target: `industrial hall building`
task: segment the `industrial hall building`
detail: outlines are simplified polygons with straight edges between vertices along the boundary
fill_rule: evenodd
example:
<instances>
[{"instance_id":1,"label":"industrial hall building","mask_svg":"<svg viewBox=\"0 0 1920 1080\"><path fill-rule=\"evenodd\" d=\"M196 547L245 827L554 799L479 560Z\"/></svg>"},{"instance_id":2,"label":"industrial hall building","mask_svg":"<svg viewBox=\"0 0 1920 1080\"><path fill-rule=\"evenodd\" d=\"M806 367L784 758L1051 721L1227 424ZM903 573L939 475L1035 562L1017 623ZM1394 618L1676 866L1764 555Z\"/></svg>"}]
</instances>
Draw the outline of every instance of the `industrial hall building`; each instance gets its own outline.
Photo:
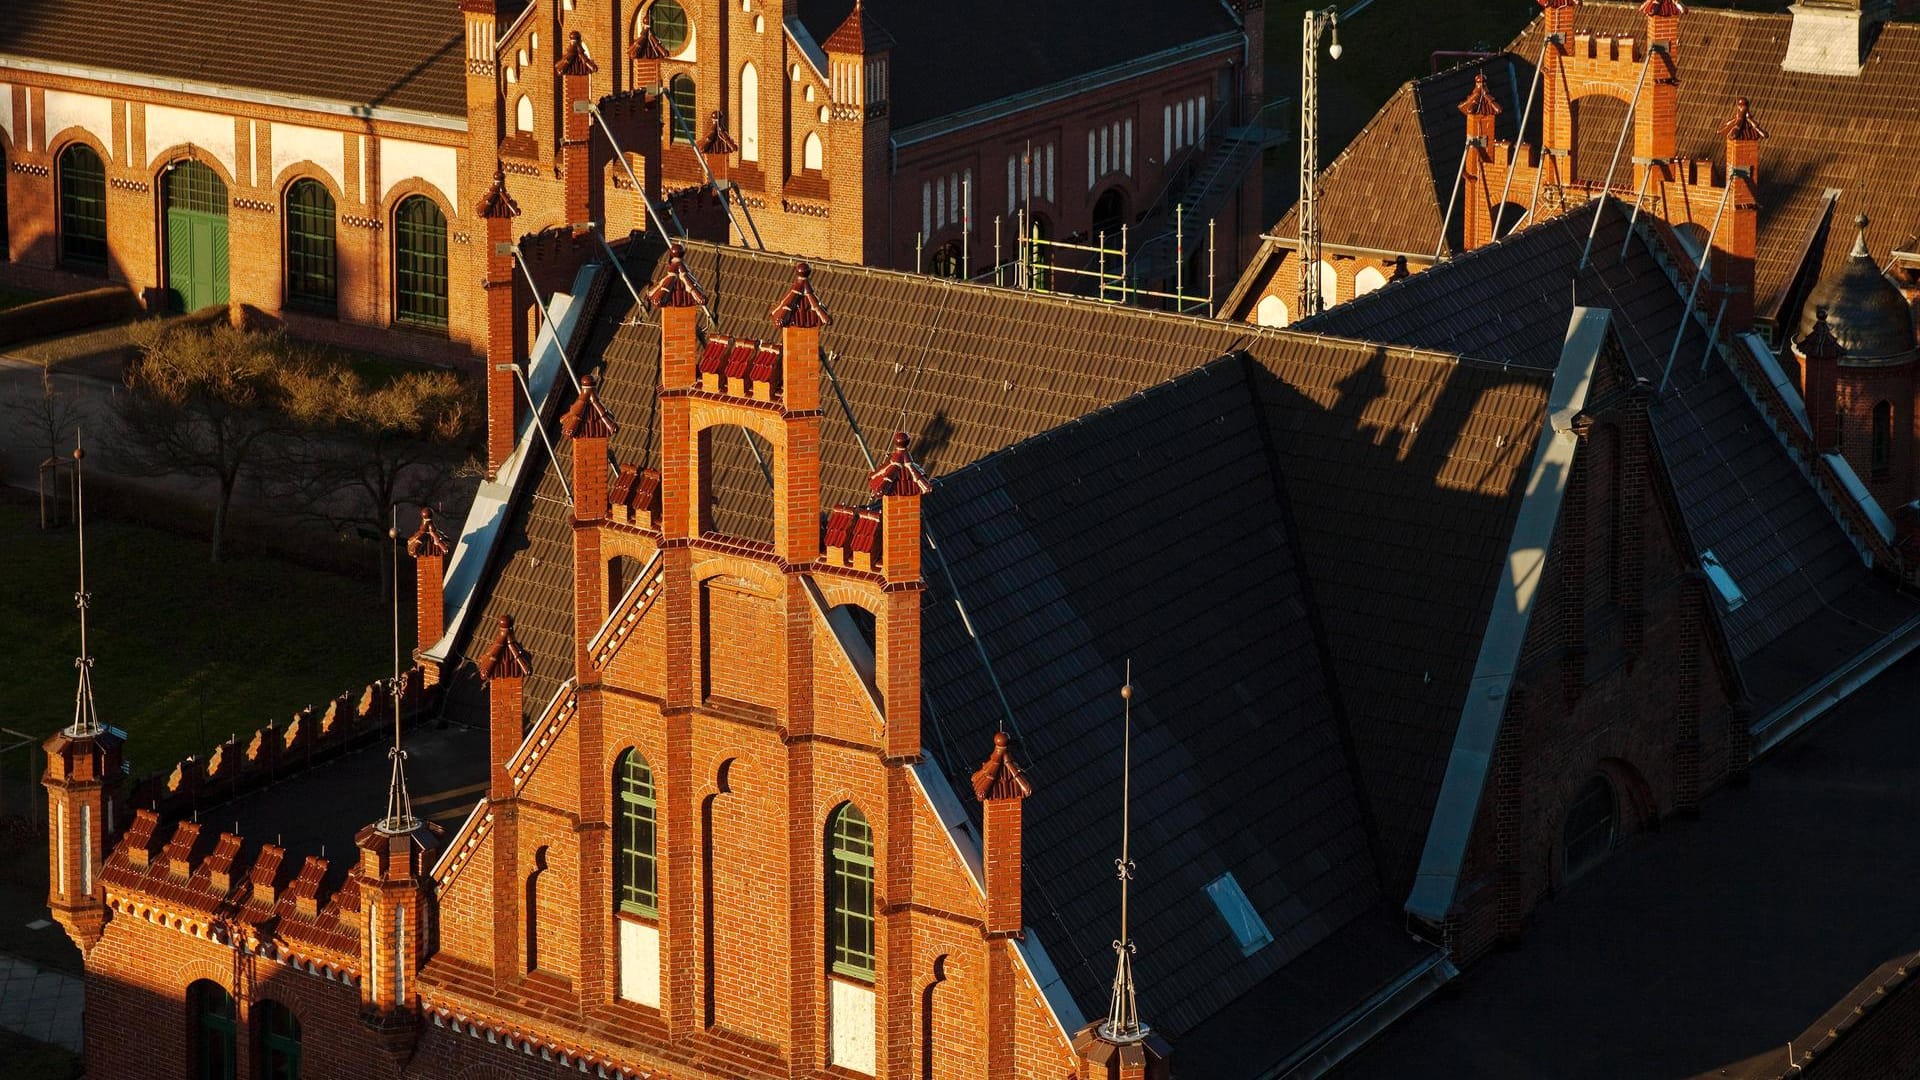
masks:
<instances>
[{"instance_id":1,"label":"industrial hall building","mask_svg":"<svg viewBox=\"0 0 1920 1080\"><path fill-rule=\"evenodd\" d=\"M388 6L373 30L364 5L343 0L116 4L100 0L21 0L0 10L0 275L24 287L70 287L101 279L128 284L154 310L238 304L303 336L451 361L485 350L485 251L478 206L499 170L510 176L525 214L521 320L538 321L534 290L552 292L539 233L592 220L609 236L683 225L695 235L807 256L969 277L1014 261L1019 237L1120 243L1123 225L1167 261L1173 206L1186 212L1185 256L1203 255L1206 221L1217 221L1221 288L1257 243L1260 228L1261 64L1264 12L1260 0L1110 0L1090 26L1084 5L1052 0L1022 6L1016 29L999 9L878 0L440 0ZM589 169L599 176L592 205L565 205L562 178Z\"/></svg>"},{"instance_id":2,"label":"industrial hall building","mask_svg":"<svg viewBox=\"0 0 1920 1080\"><path fill-rule=\"evenodd\" d=\"M707 242L557 230L535 270L558 285L537 328L523 325L513 243L541 190L501 168L476 204L475 242L486 252L487 476L464 523L422 520L404 538L420 584L410 669L142 778L123 775L141 737L78 721L48 741L50 909L86 954L88 1058L119 1076L561 1078L1316 1076L1337 1068L1500 945L1524 939L1529 918L1667 821L1716 816L1714 795L1920 642L1920 602L1898 586L1901 538L1844 453L1813 448L1783 372L1699 313L1691 255L1661 218L1598 199L1287 329L1211 320ZM1865 340L1852 254L1800 347L1812 363ZM574 168L559 183L565 207L595 207L619 192L606 171ZM1764 117L1742 111L1722 134L1724 154L1744 161Z\"/></svg>"}]
</instances>

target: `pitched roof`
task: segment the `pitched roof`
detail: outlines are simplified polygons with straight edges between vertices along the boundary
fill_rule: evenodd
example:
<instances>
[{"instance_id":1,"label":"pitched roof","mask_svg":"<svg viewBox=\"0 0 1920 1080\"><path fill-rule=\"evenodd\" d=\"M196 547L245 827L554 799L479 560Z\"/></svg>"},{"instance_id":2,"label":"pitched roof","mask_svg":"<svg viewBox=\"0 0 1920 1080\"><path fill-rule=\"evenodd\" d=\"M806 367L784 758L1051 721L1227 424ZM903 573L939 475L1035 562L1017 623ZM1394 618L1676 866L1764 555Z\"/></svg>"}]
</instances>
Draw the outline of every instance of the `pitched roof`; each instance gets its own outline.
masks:
<instances>
[{"instance_id":1,"label":"pitched roof","mask_svg":"<svg viewBox=\"0 0 1920 1080\"><path fill-rule=\"evenodd\" d=\"M1193 821L1212 853L1167 842L1165 895L1167 984L1185 993L1157 1001L1161 1025L1191 1025L1274 961L1259 957L1232 971L1222 924L1195 892L1208 872L1231 866L1277 936L1273 956L1290 956L1322 939L1373 895L1341 786L1350 783L1323 753L1328 734L1299 622L1314 626L1349 750L1361 763L1362 813L1387 888L1403 887L1417 861L1516 514L1523 472L1544 420L1547 376L1444 356L819 262L811 280L836 317L822 339L852 411L868 440L903 426L916 434L914 455L938 481L926 508L943 546L927 555L932 588L952 589L936 568L948 557L969 607L1030 740L1021 753L1039 788L1029 829L1081 828L1045 839L1068 869L1029 912L1061 923L1040 936L1078 997L1099 991L1110 920L1111 807L1053 801L1110 771L1104 749L1043 734L1110 718L1120 663L1133 652L1146 707L1183 712L1151 718L1168 763L1223 753L1220 730L1194 730L1185 709L1242 717L1250 739L1265 742L1256 695L1269 686L1302 705L1264 723L1309 741L1282 751L1297 779L1268 788L1214 759L1157 778L1171 820ZM478 627L511 612L532 663L527 696L542 705L569 671L571 538L556 470L547 466L505 523L507 560L487 586ZM952 613L930 600L923 673L931 707L927 741L960 792L986 749L998 712L969 641L956 648ZM611 445L623 464L655 465L657 322L623 324L625 290L611 288L583 364L603 364L601 391L624 424ZM793 279L788 259L739 249L689 244L687 263L710 293L722 331L753 334ZM864 500L869 467L832 387L823 387L822 501ZM737 508L765 502L766 480L738 440L723 441L712 466L717 517L739 533L766 532ZM1211 789L1214 779L1250 785L1244 797L1276 806L1263 854L1234 839L1246 822ZM1274 500L1242 510L1260 530L1221 516L1229 478ZM1170 654L1163 626L1141 612L1155 602L1167 621L1215 637ZM1052 467L1045 500L1031 493L1050 454L1091 478L1062 490ZM1237 637L1204 607L1226 604L1269 634ZM632 253L629 274L641 281L663 270L663 253L649 246ZM1089 419L1079 419L1198 368L1188 379ZM1156 651L1180 667L1151 676ZM1238 562L1257 552L1260 578ZM1117 442L1129 449L1097 472ZM1181 514L1220 524L1192 527Z\"/></svg>"},{"instance_id":2,"label":"pitched roof","mask_svg":"<svg viewBox=\"0 0 1920 1080\"><path fill-rule=\"evenodd\" d=\"M0 6L0 57L14 56L271 92L301 98L421 112L465 120L466 110L462 20L456 0L414 0L379 7L377 32L368 33L369 6L361 0L169 0L131 4L116 0L12 0Z\"/></svg>"},{"instance_id":3,"label":"pitched roof","mask_svg":"<svg viewBox=\"0 0 1920 1080\"><path fill-rule=\"evenodd\" d=\"M1881 28L1868 62L1857 78L1782 71L1793 16L1742 12L1695 6L1680 18L1678 148L1682 155L1722 162L1725 148L1720 129L1737 98L1746 97L1770 136L1761 146L1756 311L1765 316L1792 298L1793 274L1826 209L1827 190L1841 191L1834 218L1844 223L1863 211L1875 221L1877 235L1906 236L1920 227L1910 160L1920 139L1913 117L1911 87L1920 82L1920 25L1893 22ZM1471 93L1472 74L1484 70L1494 96L1507 109L1498 121L1498 138L1514 138L1544 31L1544 19L1536 18L1501 57L1406 84L1323 175L1323 241L1418 255L1432 253L1458 166L1465 128L1456 106ZM1582 33L1645 36L1638 5L1601 0L1580 6L1575 28ZM1600 101L1610 121L1585 126L1577 148L1587 162L1610 161L1625 106ZM1816 249L1815 259L1830 272L1847 258L1851 232ZM1269 277L1278 245L1267 244L1242 282ZM1296 207L1273 229L1275 237L1297 236ZM1539 108L1535 107L1528 138L1538 141ZM1457 219L1448 246L1458 243Z\"/></svg>"},{"instance_id":4,"label":"pitched roof","mask_svg":"<svg viewBox=\"0 0 1920 1080\"><path fill-rule=\"evenodd\" d=\"M1598 205L1554 219L1329 310L1300 329L1451 351L1491 361L1548 369L1558 364L1567 319L1575 305L1611 308L1624 354L1634 373L1657 386L1666 377L1668 390L1650 408L1649 419L1690 537L1699 548L1712 551L1746 596L1737 608L1719 604L1727 639L1757 705L1774 705L1903 621L1891 591L1879 587L1836 519L1793 461L1723 359L1707 362L1706 329L1690 319L1676 354L1672 348L1685 306L1681 288L1642 238L1627 245L1628 219L1616 205L1605 208L1587 269L1577 270ZM1837 641L1851 647L1845 654L1782 667L1770 646L1777 642L1803 653L1810 641Z\"/></svg>"},{"instance_id":5,"label":"pitched roof","mask_svg":"<svg viewBox=\"0 0 1920 1080\"><path fill-rule=\"evenodd\" d=\"M869 24L877 24L894 38L890 112L895 130L1053 84L1240 28L1221 0L1038 0L1010 8L1000 3L929 3L924 0L863 0ZM843 25L854 7L853 0L799 0L799 17L813 38L823 43Z\"/></svg>"}]
</instances>

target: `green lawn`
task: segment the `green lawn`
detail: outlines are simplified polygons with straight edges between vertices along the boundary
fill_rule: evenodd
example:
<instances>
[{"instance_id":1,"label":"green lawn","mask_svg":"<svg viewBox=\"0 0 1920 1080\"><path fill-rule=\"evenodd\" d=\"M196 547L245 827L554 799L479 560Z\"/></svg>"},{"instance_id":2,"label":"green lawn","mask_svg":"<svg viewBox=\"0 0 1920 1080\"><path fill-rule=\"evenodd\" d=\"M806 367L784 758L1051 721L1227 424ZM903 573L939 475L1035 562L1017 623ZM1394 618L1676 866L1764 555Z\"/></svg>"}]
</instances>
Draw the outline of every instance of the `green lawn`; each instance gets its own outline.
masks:
<instances>
[{"instance_id":1,"label":"green lawn","mask_svg":"<svg viewBox=\"0 0 1920 1080\"><path fill-rule=\"evenodd\" d=\"M91 641L97 699L102 720L129 733L128 754L137 776L169 768L183 757L245 732L378 678L389 666L388 618L374 585L261 558L209 564L204 541L96 519L88 527ZM8 585L0 593L0 635L5 640L8 672L0 681L0 724L42 737L71 720L78 636L72 597L75 590L75 537L71 529L41 532L28 506L0 502L0 564L7 567ZM4 782L10 802L18 785L10 768ZM20 767L11 754L0 765Z\"/></svg>"}]
</instances>

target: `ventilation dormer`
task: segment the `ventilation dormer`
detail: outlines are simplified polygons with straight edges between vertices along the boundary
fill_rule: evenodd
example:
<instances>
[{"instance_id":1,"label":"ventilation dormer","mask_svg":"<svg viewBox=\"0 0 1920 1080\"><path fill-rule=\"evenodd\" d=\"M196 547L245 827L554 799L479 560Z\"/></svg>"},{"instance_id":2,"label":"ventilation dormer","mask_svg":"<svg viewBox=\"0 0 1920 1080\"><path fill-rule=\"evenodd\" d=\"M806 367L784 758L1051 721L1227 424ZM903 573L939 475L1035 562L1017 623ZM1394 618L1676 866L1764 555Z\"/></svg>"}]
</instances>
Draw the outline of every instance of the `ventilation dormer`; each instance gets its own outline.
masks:
<instances>
[{"instance_id":1,"label":"ventilation dormer","mask_svg":"<svg viewBox=\"0 0 1920 1080\"><path fill-rule=\"evenodd\" d=\"M1810 74L1857 77L1862 70L1880 26L1891 18L1892 0L1801 0L1791 6L1793 21L1788 47L1782 63L1783 70Z\"/></svg>"}]
</instances>

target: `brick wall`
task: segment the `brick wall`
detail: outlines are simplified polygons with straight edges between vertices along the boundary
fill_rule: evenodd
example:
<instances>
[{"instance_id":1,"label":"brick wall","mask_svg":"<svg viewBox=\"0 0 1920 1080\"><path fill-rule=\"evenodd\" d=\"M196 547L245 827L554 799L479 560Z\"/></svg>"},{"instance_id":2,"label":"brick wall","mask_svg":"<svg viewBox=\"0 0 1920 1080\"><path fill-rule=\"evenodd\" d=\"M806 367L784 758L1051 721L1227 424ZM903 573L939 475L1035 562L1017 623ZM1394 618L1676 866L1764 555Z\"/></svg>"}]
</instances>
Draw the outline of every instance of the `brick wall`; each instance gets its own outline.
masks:
<instances>
[{"instance_id":1,"label":"brick wall","mask_svg":"<svg viewBox=\"0 0 1920 1080\"><path fill-rule=\"evenodd\" d=\"M1857 367L1843 364L1839 369L1836 390L1836 407L1839 414L1839 450L1880 505L1889 514L1916 497L1913 474L1916 435L1915 402L1915 365L1911 362L1884 368ZM1874 410L1881 401L1891 405L1890 440L1890 460L1886 469L1876 472L1873 467L1872 435Z\"/></svg>"}]
</instances>

